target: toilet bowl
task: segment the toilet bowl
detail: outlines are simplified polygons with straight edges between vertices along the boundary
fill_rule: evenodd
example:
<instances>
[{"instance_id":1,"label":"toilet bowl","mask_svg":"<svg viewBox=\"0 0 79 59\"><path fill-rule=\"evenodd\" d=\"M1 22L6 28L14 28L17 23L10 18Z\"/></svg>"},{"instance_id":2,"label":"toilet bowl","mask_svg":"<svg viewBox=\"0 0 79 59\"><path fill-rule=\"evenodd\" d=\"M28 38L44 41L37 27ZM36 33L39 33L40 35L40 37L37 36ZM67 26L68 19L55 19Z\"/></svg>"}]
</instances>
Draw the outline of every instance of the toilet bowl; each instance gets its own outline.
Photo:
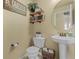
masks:
<instances>
[{"instance_id":1,"label":"toilet bowl","mask_svg":"<svg viewBox=\"0 0 79 59\"><path fill-rule=\"evenodd\" d=\"M27 51L28 58L31 59L38 59L39 49L40 48L36 47L32 46L32 47L27 48L26 52Z\"/></svg>"}]
</instances>

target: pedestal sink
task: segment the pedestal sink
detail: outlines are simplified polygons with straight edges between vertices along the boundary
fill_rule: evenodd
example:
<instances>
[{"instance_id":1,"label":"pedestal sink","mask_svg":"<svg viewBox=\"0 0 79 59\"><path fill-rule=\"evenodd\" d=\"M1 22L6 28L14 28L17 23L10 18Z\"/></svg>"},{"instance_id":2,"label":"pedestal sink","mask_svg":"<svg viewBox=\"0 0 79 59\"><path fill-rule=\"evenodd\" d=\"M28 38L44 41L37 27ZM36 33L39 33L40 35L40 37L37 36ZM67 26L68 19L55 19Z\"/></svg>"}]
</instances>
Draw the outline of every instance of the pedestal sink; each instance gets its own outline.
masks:
<instances>
[{"instance_id":1,"label":"pedestal sink","mask_svg":"<svg viewBox=\"0 0 79 59\"><path fill-rule=\"evenodd\" d=\"M52 35L52 40L58 43L59 43L59 59L68 59L67 54L67 45L70 44L74 44L75 42L75 38L73 37L67 37L55 35L53 37Z\"/></svg>"}]
</instances>

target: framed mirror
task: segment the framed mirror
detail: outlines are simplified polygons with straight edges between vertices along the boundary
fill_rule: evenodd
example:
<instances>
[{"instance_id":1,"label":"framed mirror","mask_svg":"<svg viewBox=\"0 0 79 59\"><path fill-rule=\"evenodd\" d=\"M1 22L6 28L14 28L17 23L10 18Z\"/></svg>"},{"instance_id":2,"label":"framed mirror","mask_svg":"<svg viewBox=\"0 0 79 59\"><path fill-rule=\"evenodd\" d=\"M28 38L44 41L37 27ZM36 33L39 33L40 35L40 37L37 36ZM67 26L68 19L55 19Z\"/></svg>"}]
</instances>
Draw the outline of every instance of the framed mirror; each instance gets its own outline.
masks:
<instances>
[{"instance_id":1,"label":"framed mirror","mask_svg":"<svg viewBox=\"0 0 79 59\"><path fill-rule=\"evenodd\" d=\"M52 18L51 21L52 19L52 24L59 32L66 31L74 25L75 23L74 9L74 4L72 0L71 1L65 0L61 0L55 7L52 14Z\"/></svg>"}]
</instances>

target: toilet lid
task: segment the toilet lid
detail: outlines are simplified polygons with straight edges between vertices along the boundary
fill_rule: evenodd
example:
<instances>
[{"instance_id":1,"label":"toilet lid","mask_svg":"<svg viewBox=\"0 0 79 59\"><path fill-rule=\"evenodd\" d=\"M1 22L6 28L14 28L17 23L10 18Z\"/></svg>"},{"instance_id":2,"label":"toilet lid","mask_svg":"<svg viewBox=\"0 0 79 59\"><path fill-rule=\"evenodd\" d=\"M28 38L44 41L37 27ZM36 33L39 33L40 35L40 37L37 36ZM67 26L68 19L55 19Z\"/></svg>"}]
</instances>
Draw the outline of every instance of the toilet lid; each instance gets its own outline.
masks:
<instances>
[{"instance_id":1,"label":"toilet lid","mask_svg":"<svg viewBox=\"0 0 79 59\"><path fill-rule=\"evenodd\" d=\"M32 47L27 48L27 52L30 53L38 52L39 50L39 48L34 46L30 46Z\"/></svg>"}]
</instances>

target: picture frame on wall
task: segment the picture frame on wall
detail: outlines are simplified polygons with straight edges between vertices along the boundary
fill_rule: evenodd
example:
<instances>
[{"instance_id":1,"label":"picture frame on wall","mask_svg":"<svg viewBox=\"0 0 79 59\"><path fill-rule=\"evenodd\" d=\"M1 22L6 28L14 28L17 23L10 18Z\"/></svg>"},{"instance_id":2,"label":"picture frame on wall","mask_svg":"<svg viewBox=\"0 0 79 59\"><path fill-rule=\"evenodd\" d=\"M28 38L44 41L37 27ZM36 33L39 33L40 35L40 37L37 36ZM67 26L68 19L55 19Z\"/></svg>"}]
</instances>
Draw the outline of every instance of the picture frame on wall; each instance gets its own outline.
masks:
<instances>
[{"instance_id":1,"label":"picture frame on wall","mask_svg":"<svg viewBox=\"0 0 79 59\"><path fill-rule=\"evenodd\" d=\"M3 0L3 8L9 11L17 13L21 15L26 16L26 13L27 9L25 5L24 5L20 2L16 0Z\"/></svg>"}]
</instances>

